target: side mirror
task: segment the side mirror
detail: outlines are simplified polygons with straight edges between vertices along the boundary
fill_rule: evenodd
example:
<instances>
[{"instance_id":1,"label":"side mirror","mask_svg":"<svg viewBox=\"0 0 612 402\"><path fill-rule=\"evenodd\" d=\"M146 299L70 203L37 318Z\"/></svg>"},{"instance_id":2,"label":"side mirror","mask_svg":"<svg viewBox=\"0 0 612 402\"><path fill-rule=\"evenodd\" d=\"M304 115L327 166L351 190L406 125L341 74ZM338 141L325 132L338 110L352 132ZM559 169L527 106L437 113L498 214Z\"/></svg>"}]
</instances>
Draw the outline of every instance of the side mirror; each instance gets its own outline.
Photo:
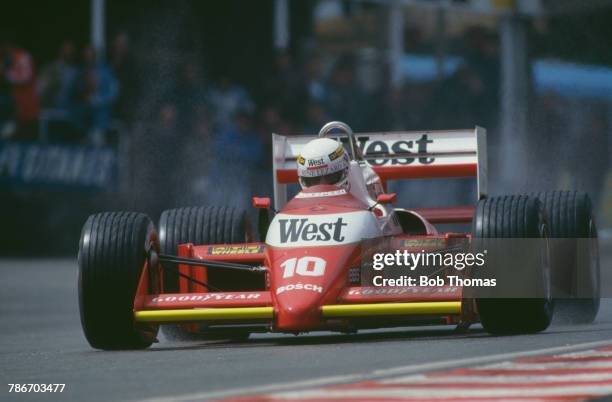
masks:
<instances>
[{"instance_id":1,"label":"side mirror","mask_svg":"<svg viewBox=\"0 0 612 402\"><path fill-rule=\"evenodd\" d=\"M376 201L379 204L393 204L396 202L397 198L397 194L395 193L384 193L379 195L378 194Z\"/></svg>"},{"instance_id":2,"label":"side mirror","mask_svg":"<svg viewBox=\"0 0 612 402\"><path fill-rule=\"evenodd\" d=\"M263 209L269 209L271 205L271 199L268 197L253 197L252 200L252 205L254 208Z\"/></svg>"},{"instance_id":3,"label":"side mirror","mask_svg":"<svg viewBox=\"0 0 612 402\"><path fill-rule=\"evenodd\" d=\"M262 242L266 238L267 232L270 225L272 211L270 209L271 203L271 199L268 197L252 197L252 207L259 209L258 214L257 224L259 236Z\"/></svg>"}]
</instances>

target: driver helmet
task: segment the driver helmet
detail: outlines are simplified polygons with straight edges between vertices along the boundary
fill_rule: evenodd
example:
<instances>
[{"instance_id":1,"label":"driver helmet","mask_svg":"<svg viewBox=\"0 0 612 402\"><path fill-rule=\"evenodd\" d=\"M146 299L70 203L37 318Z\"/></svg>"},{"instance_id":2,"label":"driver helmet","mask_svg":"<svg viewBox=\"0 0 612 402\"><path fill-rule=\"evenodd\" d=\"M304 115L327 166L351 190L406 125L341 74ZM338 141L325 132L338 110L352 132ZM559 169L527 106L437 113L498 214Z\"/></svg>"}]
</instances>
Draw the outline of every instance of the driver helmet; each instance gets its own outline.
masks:
<instances>
[{"instance_id":1,"label":"driver helmet","mask_svg":"<svg viewBox=\"0 0 612 402\"><path fill-rule=\"evenodd\" d=\"M303 189L317 185L325 184L334 185L349 191L348 171L349 169L349 156L340 142L327 138L317 138L307 143L303 148L300 155L297 158L297 168L299 183Z\"/></svg>"}]
</instances>

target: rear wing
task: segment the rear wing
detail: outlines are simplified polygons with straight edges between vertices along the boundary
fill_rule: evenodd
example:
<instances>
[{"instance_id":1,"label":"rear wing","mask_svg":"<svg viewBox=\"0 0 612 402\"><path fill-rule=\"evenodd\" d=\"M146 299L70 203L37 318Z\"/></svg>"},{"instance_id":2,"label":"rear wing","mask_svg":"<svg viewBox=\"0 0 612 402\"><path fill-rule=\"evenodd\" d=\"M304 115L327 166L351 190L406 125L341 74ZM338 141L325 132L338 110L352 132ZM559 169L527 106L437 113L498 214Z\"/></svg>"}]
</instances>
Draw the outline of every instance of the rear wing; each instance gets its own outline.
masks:
<instances>
[{"instance_id":1,"label":"rear wing","mask_svg":"<svg viewBox=\"0 0 612 402\"><path fill-rule=\"evenodd\" d=\"M366 161L382 179L383 183L389 180L424 178L452 178L475 177L477 181L478 200L487 196L487 172L486 129L476 126L473 130L360 133L355 134L357 144ZM314 135L287 136L273 134L274 202L277 210L287 203L287 184L297 183L296 159L305 144L318 137ZM339 138L348 150L348 139L345 135L330 134L331 138Z\"/></svg>"}]
</instances>

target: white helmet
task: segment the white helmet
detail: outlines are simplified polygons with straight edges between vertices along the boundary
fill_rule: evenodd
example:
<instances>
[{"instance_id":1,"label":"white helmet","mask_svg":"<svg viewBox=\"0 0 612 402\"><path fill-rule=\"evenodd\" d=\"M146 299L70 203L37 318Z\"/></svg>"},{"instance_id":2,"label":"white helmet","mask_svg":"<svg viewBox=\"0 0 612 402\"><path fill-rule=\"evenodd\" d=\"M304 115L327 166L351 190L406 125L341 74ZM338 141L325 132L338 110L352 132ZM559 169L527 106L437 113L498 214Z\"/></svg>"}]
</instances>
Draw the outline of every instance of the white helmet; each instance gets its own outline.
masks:
<instances>
[{"instance_id":1,"label":"white helmet","mask_svg":"<svg viewBox=\"0 0 612 402\"><path fill-rule=\"evenodd\" d=\"M331 184L348 190L349 186L348 178L349 158L347 153L341 143L328 138L317 138L306 144L297 158L298 176L300 184L303 189L312 186L322 184Z\"/></svg>"}]
</instances>

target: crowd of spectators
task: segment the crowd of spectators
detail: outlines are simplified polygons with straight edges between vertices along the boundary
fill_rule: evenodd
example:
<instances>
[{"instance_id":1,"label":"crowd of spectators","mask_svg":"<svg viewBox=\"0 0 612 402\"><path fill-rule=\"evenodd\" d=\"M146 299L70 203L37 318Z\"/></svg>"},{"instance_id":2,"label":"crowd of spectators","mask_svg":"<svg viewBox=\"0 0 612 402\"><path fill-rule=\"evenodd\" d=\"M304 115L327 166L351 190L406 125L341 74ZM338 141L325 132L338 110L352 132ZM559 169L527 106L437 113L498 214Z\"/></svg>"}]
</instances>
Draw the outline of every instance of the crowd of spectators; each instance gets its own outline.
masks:
<instances>
[{"instance_id":1,"label":"crowd of spectators","mask_svg":"<svg viewBox=\"0 0 612 402\"><path fill-rule=\"evenodd\" d=\"M310 54L295 57L284 51L277 52L267 74L247 83L240 82L230 75L208 76L206 60L188 57L185 51L177 61L164 57L142 61L143 49L132 49L127 33L120 33L110 40L107 54L99 54L90 44L79 49L72 39L59 44L55 59L36 69L31 54L7 41L0 43L0 130L3 139L32 140L93 145L115 145L118 135L129 139L137 172L132 172L135 181L143 186L162 185L168 188L168 194L179 194L199 200L213 188L230 185L245 192L244 200L256 189L270 194L271 133L293 134L314 133L328 120L346 121L357 131L400 129L444 128L461 125L458 116L470 127L482 117L482 106L494 111L490 88L497 86L494 61L497 56L487 42L473 44L466 64L454 74L428 83L407 82L400 88L389 88L384 53L378 54L374 71L364 75L356 54L336 55L332 57ZM169 79L146 74L147 63L168 64L160 69L175 68ZM193 182L179 189L174 177L180 173ZM165 204L190 200L159 200Z\"/></svg>"},{"instance_id":2,"label":"crowd of spectators","mask_svg":"<svg viewBox=\"0 0 612 402\"><path fill-rule=\"evenodd\" d=\"M118 77L120 70L105 61L92 46L88 45L79 50L73 41L67 40L60 45L55 59L37 70L32 56L25 50L7 41L0 42L0 131L3 139L31 140L38 139L65 142L90 143L96 145L104 144L108 134L112 127L114 112L120 93ZM114 61L116 56L114 52L110 60Z\"/></svg>"},{"instance_id":3,"label":"crowd of spectators","mask_svg":"<svg viewBox=\"0 0 612 402\"><path fill-rule=\"evenodd\" d=\"M170 205L208 202L244 205L252 194L271 194L271 133L290 134L316 133L326 121L339 120L349 123L355 131L444 129L482 125L490 131L489 143L495 150L499 111L499 57L496 37L481 30L473 30L462 41L463 63L451 73L429 81L405 81L400 88L390 87L384 53L377 53L373 69L365 70L357 52L324 57L316 54L294 55L283 51L277 52L267 74L249 82L241 82L230 74L208 75L206 61L185 50L176 59L167 55L142 59L143 49L133 49L128 34L121 32L110 41L107 54L101 55L91 46L78 47L73 40L67 40L60 44L55 59L36 70L31 54L7 41L0 43L0 138L85 144L93 146L116 145L119 137L129 139L131 190L150 202L148 188L161 187L166 190L158 197L154 211ZM470 188L450 181L430 192L440 194L441 198L455 197L456 202L470 202ZM543 127L553 127L559 107L544 101L544 112L538 114ZM214 189L229 187L235 190L220 192ZM423 194L424 184L415 184Z\"/></svg>"},{"instance_id":4,"label":"crowd of spectators","mask_svg":"<svg viewBox=\"0 0 612 402\"><path fill-rule=\"evenodd\" d=\"M425 86L407 83L401 90L388 88L384 79L377 79L381 84L374 88L358 78L358 61L351 55L322 58L316 55L305 55L297 60L287 52L279 52L275 57L273 67L265 77L258 77L258 85L244 85L229 76L211 78L204 75L207 63L181 59L174 84L156 108L160 118L174 107L182 129L191 129L206 122L209 131L220 133L234 130L241 123L252 124L255 131L268 130L297 133L316 131L320 125L331 118L348 121L357 131L392 127L417 128L421 123L458 106L471 110L479 110L479 103L490 104L490 88L497 85L497 77L487 77L482 66L495 59L496 54L486 54L484 46L474 46L477 60L464 66L453 76ZM107 55L101 55L90 45L78 48L73 40L66 40L59 45L55 59L37 69L28 51L0 39L0 127L4 138L32 138L39 135L40 127L36 123L44 119L43 131L55 135L51 140L103 143L107 132L112 129L114 121L131 122L144 117L137 114L139 98L146 95L145 85L155 86L156 82L144 84L127 34L119 33L111 42ZM460 103L438 93L462 93ZM385 69L384 56L380 53L379 71ZM434 99L445 99L445 104L436 103L434 110L430 100ZM472 98L467 104L464 94Z\"/></svg>"},{"instance_id":5,"label":"crowd of spectators","mask_svg":"<svg viewBox=\"0 0 612 402\"><path fill-rule=\"evenodd\" d=\"M357 132L384 130L408 130L474 126L475 122L490 127L496 124L496 100L490 96L498 85L496 49L485 41L475 44L464 65L454 74L427 83L406 81L401 88L390 88L386 79L386 62L382 53L376 63L377 70L364 75L358 55L348 54L325 58L310 54L296 58L286 52L278 52L275 56L271 71L254 85L243 85L230 76L205 77L205 64L189 60L180 64L175 84L161 96L153 124L147 125L136 136L139 150L146 149L141 155L143 162L134 162L139 166L152 158L157 166L137 181L145 186L160 184L180 200L159 200L160 204L200 202L214 194L214 203L248 202L249 194L271 194L271 132L287 135L316 134L322 125L331 120L345 121ZM181 181L164 174L169 171L179 173ZM218 188L232 188L232 192L214 192Z\"/></svg>"}]
</instances>

